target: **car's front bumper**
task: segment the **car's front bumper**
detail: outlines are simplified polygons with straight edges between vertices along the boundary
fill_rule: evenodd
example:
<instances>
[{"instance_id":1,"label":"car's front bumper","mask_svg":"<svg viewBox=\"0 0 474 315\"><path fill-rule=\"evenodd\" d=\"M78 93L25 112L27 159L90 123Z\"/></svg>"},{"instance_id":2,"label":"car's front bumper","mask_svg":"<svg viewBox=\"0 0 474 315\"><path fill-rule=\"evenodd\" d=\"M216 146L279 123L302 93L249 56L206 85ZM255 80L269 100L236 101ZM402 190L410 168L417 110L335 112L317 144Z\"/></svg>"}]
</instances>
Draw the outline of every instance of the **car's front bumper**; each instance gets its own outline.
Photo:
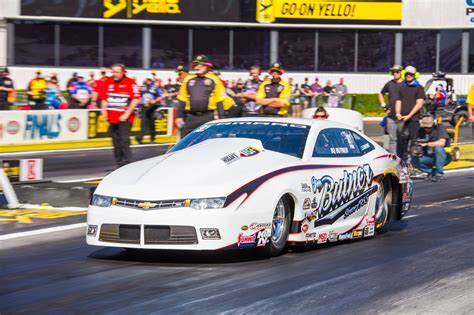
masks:
<instances>
[{"instance_id":1,"label":"car's front bumper","mask_svg":"<svg viewBox=\"0 0 474 315\"><path fill-rule=\"evenodd\" d=\"M251 240L253 234L258 232L251 229L252 223L268 222L268 214L265 222L262 213L255 212L237 211L231 208L206 210L196 210L189 208L183 208L152 210L143 210L114 206L106 208L90 206L87 219L88 228L86 240L89 245L130 248L188 250L213 250L244 247L257 247L257 239L253 246L248 238L240 237L249 235ZM202 232L207 229L217 229L218 235L205 239ZM243 240L248 242L238 243ZM267 235L269 230L267 225Z\"/></svg>"}]
</instances>

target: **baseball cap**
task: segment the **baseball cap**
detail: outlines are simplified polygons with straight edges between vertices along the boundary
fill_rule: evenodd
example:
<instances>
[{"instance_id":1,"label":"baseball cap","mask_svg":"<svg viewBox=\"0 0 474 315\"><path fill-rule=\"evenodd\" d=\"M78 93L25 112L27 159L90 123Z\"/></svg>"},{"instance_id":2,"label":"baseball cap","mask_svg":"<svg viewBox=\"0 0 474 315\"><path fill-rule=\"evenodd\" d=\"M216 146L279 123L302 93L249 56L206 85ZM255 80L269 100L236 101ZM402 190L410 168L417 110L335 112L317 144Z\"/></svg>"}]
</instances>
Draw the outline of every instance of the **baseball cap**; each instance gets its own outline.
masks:
<instances>
[{"instance_id":1,"label":"baseball cap","mask_svg":"<svg viewBox=\"0 0 474 315\"><path fill-rule=\"evenodd\" d=\"M393 65L390 69L390 71L402 71L403 69L404 68L400 65L397 64Z\"/></svg>"},{"instance_id":2,"label":"baseball cap","mask_svg":"<svg viewBox=\"0 0 474 315\"><path fill-rule=\"evenodd\" d=\"M0 72L5 73L9 73L8 67L0 67Z\"/></svg>"},{"instance_id":3,"label":"baseball cap","mask_svg":"<svg viewBox=\"0 0 474 315\"><path fill-rule=\"evenodd\" d=\"M192 61L192 63L197 64L201 64L209 66L207 67L212 67L212 63L211 63L209 58L205 55L201 54L199 55L197 55Z\"/></svg>"},{"instance_id":4,"label":"baseball cap","mask_svg":"<svg viewBox=\"0 0 474 315\"><path fill-rule=\"evenodd\" d=\"M270 67L269 72L277 71L278 72L281 74L285 72L283 70L280 63L276 62L274 63L272 63Z\"/></svg>"},{"instance_id":5,"label":"baseball cap","mask_svg":"<svg viewBox=\"0 0 474 315\"><path fill-rule=\"evenodd\" d=\"M86 76L82 73L78 73L77 75L78 79L79 77L86 78Z\"/></svg>"},{"instance_id":6,"label":"baseball cap","mask_svg":"<svg viewBox=\"0 0 474 315\"><path fill-rule=\"evenodd\" d=\"M417 70L415 67L411 66L407 66L405 69L405 73L416 74Z\"/></svg>"},{"instance_id":7,"label":"baseball cap","mask_svg":"<svg viewBox=\"0 0 474 315\"><path fill-rule=\"evenodd\" d=\"M420 125L421 128L429 128L433 127L434 123L434 119L433 116L429 115L428 116L424 116L421 120Z\"/></svg>"},{"instance_id":8,"label":"baseball cap","mask_svg":"<svg viewBox=\"0 0 474 315\"><path fill-rule=\"evenodd\" d=\"M178 65L175 70L175 72L180 73L184 72L187 73L189 72L188 68L186 66L182 65Z\"/></svg>"},{"instance_id":9,"label":"baseball cap","mask_svg":"<svg viewBox=\"0 0 474 315\"><path fill-rule=\"evenodd\" d=\"M36 74L40 74L43 72L39 69L35 71Z\"/></svg>"},{"instance_id":10,"label":"baseball cap","mask_svg":"<svg viewBox=\"0 0 474 315\"><path fill-rule=\"evenodd\" d=\"M154 80L154 78L152 74L148 74L147 76L146 74L146 79L149 80Z\"/></svg>"}]
</instances>

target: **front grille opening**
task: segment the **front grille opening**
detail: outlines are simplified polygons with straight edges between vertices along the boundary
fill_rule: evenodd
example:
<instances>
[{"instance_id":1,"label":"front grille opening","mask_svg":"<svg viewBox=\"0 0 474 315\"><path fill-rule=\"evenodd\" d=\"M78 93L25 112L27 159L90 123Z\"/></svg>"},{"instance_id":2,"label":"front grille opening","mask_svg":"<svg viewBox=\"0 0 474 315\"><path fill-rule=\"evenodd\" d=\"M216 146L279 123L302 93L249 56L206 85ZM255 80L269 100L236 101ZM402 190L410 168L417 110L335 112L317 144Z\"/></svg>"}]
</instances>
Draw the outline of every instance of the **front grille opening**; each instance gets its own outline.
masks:
<instances>
[{"instance_id":1,"label":"front grille opening","mask_svg":"<svg viewBox=\"0 0 474 315\"><path fill-rule=\"evenodd\" d=\"M140 225L106 224L102 224L100 232L99 240L105 242L125 243L130 244L140 244Z\"/></svg>"},{"instance_id":2,"label":"front grille opening","mask_svg":"<svg viewBox=\"0 0 474 315\"><path fill-rule=\"evenodd\" d=\"M147 225L144 232L145 240L145 244L166 244L183 245L198 244L197 234L195 228L191 226L151 226Z\"/></svg>"}]
</instances>

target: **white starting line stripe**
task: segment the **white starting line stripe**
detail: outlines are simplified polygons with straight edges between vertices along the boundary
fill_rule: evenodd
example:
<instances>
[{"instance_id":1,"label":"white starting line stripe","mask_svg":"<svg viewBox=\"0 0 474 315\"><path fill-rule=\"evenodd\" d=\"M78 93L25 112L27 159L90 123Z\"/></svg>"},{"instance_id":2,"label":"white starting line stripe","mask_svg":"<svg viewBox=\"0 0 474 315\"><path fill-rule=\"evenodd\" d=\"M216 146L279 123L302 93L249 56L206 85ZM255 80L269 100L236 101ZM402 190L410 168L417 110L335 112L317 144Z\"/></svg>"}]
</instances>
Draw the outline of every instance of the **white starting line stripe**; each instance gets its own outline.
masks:
<instances>
[{"instance_id":1,"label":"white starting line stripe","mask_svg":"<svg viewBox=\"0 0 474 315\"><path fill-rule=\"evenodd\" d=\"M13 233L4 235L0 235L0 241L13 239L37 235L62 231L74 229L86 227L87 223L79 223L75 224L67 225L36 230L23 232Z\"/></svg>"},{"instance_id":2,"label":"white starting line stripe","mask_svg":"<svg viewBox=\"0 0 474 315\"><path fill-rule=\"evenodd\" d=\"M414 215L412 215L404 216L403 219L407 219L415 217L418 217L420 215L416 214Z\"/></svg>"},{"instance_id":3,"label":"white starting line stripe","mask_svg":"<svg viewBox=\"0 0 474 315\"><path fill-rule=\"evenodd\" d=\"M101 180L105 177L92 177L90 178L85 178L69 180L65 180L55 181L57 183L70 183L85 182Z\"/></svg>"}]
</instances>

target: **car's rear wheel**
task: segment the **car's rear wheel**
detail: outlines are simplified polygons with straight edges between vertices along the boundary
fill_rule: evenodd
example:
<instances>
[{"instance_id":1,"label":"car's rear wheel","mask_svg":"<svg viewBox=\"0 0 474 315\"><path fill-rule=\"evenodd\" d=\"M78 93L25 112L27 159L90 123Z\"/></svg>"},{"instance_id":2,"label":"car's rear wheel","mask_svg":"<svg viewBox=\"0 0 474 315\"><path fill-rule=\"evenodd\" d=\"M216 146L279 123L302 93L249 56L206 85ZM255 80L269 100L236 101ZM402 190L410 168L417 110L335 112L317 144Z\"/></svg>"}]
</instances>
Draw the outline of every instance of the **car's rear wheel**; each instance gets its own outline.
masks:
<instances>
[{"instance_id":1,"label":"car's rear wheel","mask_svg":"<svg viewBox=\"0 0 474 315\"><path fill-rule=\"evenodd\" d=\"M273 216L272 225L272 230L270 246L269 253L272 257L280 255L284 251L288 238L290 226L291 214L289 201L286 197L282 197L278 202L275 208Z\"/></svg>"},{"instance_id":2,"label":"car's rear wheel","mask_svg":"<svg viewBox=\"0 0 474 315\"><path fill-rule=\"evenodd\" d=\"M376 231L380 231L385 225L388 219L390 213L390 209L392 205L392 185L389 177L385 177L381 183L378 190L377 195L375 207L375 227Z\"/></svg>"}]
</instances>

